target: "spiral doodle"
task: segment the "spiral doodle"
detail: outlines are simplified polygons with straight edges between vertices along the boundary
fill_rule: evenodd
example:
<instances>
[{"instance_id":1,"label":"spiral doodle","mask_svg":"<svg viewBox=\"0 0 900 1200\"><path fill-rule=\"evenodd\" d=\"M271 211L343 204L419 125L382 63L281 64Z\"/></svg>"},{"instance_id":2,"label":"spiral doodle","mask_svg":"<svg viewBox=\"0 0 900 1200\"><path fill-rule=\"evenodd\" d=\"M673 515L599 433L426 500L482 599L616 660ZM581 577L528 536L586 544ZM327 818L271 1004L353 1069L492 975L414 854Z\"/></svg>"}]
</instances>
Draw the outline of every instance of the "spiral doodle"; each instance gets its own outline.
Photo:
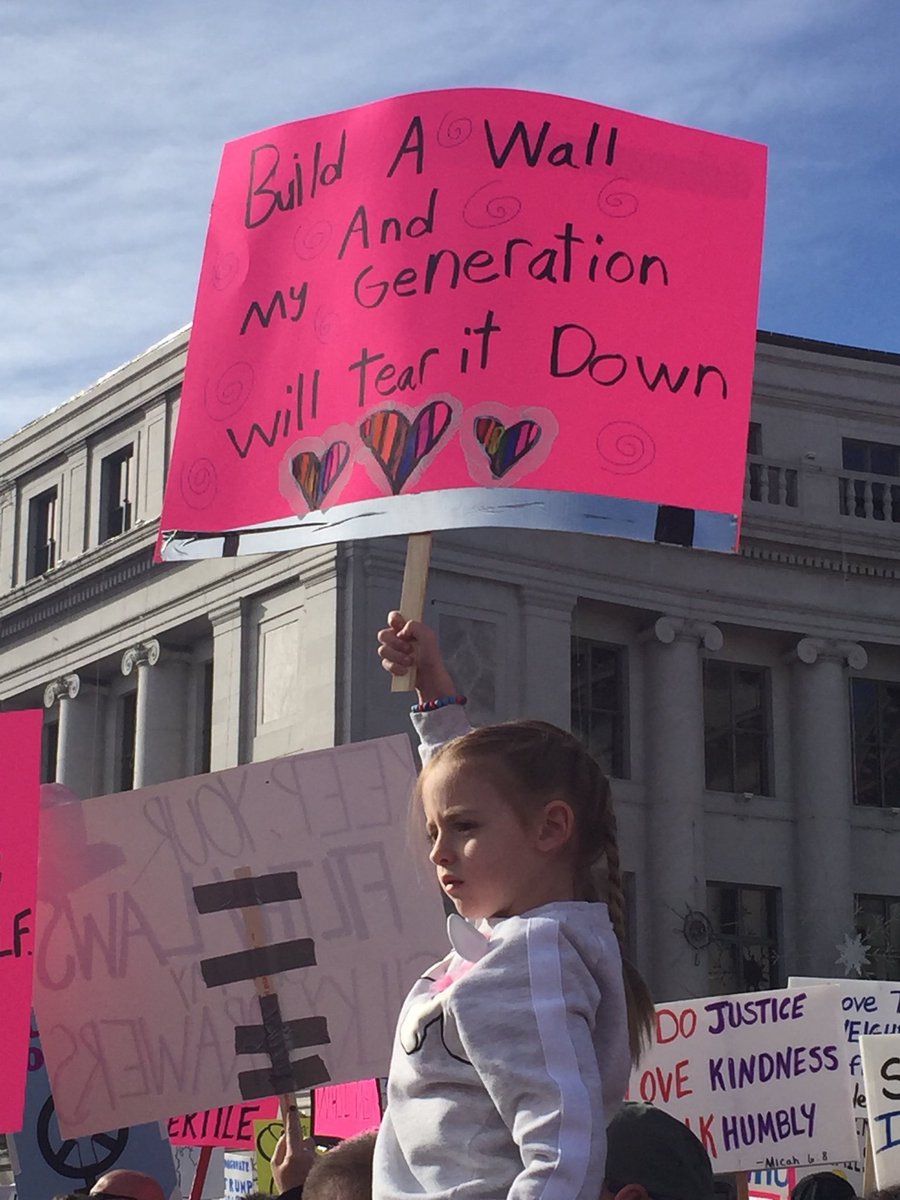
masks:
<instances>
[{"instance_id":1,"label":"spiral doodle","mask_svg":"<svg viewBox=\"0 0 900 1200\"><path fill-rule=\"evenodd\" d=\"M180 488L182 496L190 507L196 509L205 509L214 501L218 488L216 467L209 458L204 457L196 459L182 467L180 479Z\"/></svg>"},{"instance_id":2,"label":"spiral doodle","mask_svg":"<svg viewBox=\"0 0 900 1200\"><path fill-rule=\"evenodd\" d=\"M522 202L518 197L501 191L505 185L499 180L493 180L476 190L465 204L463 212L463 221L472 228L490 228L504 224L516 218L522 210Z\"/></svg>"},{"instance_id":3,"label":"spiral doodle","mask_svg":"<svg viewBox=\"0 0 900 1200\"><path fill-rule=\"evenodd\" d=\"M221 254L212 266L210 283L218 291L223 291L229 288L232 284L241 282L246 275L247 264L238 252L231 250Z\"/></svg>"},{"instance_id":4,"label":"spiral doodle","mask_svg":"<svg viewBox=\"0 0 900 1200\"><path fill-rule=\"evenodd\" d=\"M648 468L654 462L656 450L655 443L651 435L640 426L632 422L616 421L608 424L601 429L597 436L596 445L602 464L602 468L616 474L636 474Z\"/></svg>"},{"instance_id":5,"label":"spiral doodle","mask_svg":"<svg viewBox=\"0 0 900 1200\"><path fill-rule=\"evenodd\" d=\"M246 362L238 362L227 368L217 380L208 380L204 389L204 406L209 417L216 421L227 420L243 407L252 392L255 377L252 366Z\"/></svg>"},{"instance_id":6,"label":"spiral doodle","mask_svg":"<svg viewBox=\"0 0 900 1200\"><path fill-rule=\"evenodd\" d=\"M622 184L628 182L622 177L617 177L607 182L599 193L597 201L598 208L606 215L615 218L625 218L634 214L639 208L638 198L632 193L621 189L617 191L613 190L617 184Z\"/></svg>"},{"instance_id":7,"label":"spiral doodle","mask_svg":"<svg viewBox=\"0 0 900 1200\"><path fill-rule=\"evenodd\" d=\"M436 137L439 145L446 148L453 148L462 144L470 137L473 131L473 121L468 117L460 116L447 112L442 119Z\"/></svg>"},{"instance_id":8,"label":"spiral doodle","mask_svg":"<svg viewBox=\"0 0 900 1200\"><path fill-rule=\"evenodd\" d=\"M313 326L316 337L321 343L326 344L334 338L340 327L340 322L337 312L322 305L317 308L314 317Z\"/></svg>"},{"instance_id":9,"label":"spiral doodle","mask_svg":"<svg viewBox=\"0 0 900 1200\"><path fill-rule=\"evenodd\" d=\"M324 219L308 225L300 224L293 237L293 251L301 260L310 260L317 257L328 245L332 235L333 229L332 223Z\"/></svg>"}]
</instances>

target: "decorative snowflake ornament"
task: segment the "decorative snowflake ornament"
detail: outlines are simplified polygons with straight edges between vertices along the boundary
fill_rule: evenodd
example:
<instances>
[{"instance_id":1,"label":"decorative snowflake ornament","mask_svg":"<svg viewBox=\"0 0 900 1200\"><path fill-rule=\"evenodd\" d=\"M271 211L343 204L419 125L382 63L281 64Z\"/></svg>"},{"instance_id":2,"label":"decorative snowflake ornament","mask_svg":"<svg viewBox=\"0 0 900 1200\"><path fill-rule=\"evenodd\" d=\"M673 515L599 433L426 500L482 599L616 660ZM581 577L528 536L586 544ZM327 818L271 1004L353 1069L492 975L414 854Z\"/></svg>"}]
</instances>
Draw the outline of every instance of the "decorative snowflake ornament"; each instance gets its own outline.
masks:
<instances>
[{"instance_id":1,"label":"decorative snowflake ornament","mask_svg":"<svg viewBox=\"0 0 900 1200\"><path fill-rule=\"evenodd\" d=\"M845 934L841 943L836 946L838 952L837 965L843 968L845 977L849 978L851 975L862 976L863 968L867 966L870 951L864 940L863 935L859 933L852 934Z\"/></svg>"}]
</instances>

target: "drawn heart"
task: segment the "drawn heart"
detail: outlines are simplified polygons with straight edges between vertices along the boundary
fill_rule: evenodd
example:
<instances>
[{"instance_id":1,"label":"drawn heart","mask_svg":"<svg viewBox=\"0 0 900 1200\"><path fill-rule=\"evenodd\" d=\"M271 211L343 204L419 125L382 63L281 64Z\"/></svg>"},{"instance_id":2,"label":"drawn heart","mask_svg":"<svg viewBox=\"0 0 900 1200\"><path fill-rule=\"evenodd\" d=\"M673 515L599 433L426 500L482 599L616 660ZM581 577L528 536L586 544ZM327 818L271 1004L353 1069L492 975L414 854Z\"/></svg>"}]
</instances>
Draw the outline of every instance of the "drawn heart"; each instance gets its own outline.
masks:
<instances>
[{"instance_id":1,"label":"drawn heart","mask_svg":"<svg viewBox=\"0 0 900 1200\"><path fill-rule=\"evenodd\" d=\"M541 427L535 420L523 419L508 427L504 426L498 419L490 416L476 418L474 425L476 439L484 449L488 457L491 471L494 477L500 479L538 443L541 437Z\"/></svg>"},{"instance_id":2,"label":"drawn heart","mask_svg":"<svg viewBox=\"0 0 900 1200\"><path fill-rule=\"evenodd\" d=\"M389 482L394 496L399 493L416 468L436 446L452 422L452 408L443 400L433 400L422 409L411 424L405 413L395 410L383 410L366 417L359 428L362 441L370 449Z\"/></svg>"},{"instance_id":3,"label":"drawn heart","mask_svg":"<svg viewBox=\"0 0 900 1200\"><path fill-rule=\"evenodd\" d=\"M350 446L346 441L338 440L329 445L320 458L313 451L304 451L294 457L291 462L291 473L311 510L320 509L328 493L345 468L350 457Z\"/></svg>"}]
</instances>

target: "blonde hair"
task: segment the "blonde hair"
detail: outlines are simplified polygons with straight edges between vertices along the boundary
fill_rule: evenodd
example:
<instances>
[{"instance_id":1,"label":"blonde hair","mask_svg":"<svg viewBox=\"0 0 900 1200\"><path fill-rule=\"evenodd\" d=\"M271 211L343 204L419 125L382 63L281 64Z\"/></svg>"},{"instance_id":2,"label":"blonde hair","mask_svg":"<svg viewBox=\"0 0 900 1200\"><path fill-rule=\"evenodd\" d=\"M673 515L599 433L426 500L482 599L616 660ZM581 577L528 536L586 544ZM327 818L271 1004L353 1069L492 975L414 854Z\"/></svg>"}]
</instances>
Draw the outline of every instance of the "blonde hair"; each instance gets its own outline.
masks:
<instances>
[{"instance_id":1,"label":"blonde hair","mask_svg":"<svg viewBox=\"0 0 900 1200\"><path fill-rule=\"evenodd\" d=\"M577 898L593 902L605 899L622 956L631 1058L636 1064L645 1045L649 1043L654 1021L654 1005L642 976L625 956L625 904L620 866L616 823L609 782L598 763L575 736L543 721L523 720L478 728L440 747L420 775L415 797L421 801L422 785L432 768L439 764L475 767L495 785L511 808L523 819L553 799L561 799L570 805L575 818L574 849L574 882ZM606 887L598 885L598 869L605 867Z\"/></svg>"}]
</instances>

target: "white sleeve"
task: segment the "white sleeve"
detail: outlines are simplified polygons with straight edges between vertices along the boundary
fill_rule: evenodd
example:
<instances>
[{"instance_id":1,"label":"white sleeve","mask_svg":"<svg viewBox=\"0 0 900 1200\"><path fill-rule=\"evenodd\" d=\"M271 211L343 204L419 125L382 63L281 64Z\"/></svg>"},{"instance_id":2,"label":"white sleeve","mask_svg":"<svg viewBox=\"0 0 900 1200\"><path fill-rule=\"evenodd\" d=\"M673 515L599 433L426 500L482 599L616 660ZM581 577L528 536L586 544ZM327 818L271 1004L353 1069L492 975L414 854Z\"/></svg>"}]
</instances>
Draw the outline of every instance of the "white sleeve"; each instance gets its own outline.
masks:
<instances>
[{"instance_id":1,"label":"white sleeve","mask_svg":"<svg viewBox=\"0 0 900 1200\"><path fill-rule=\"evenodd\" d=\"M555 919L531 918L521 921L522 933L500 943L470 974L457 983L448 1003L460 1042L518 1148L522 1166L509 1191L507 1200L595 1200L600 1194L605 1168L606 1136L600 1070L592 1034L600 999L598 983Z\"/></svg>"},{"instance_id":2,"label":"white sleeve","mask_svg":"<svg viewBox=\"0 0 900 1200\"><path fill-rule=\"evenodd\" d=\"M419 755L424 766L442 745L471 731L471 726L466 716L464 705L453 704L428 712L411 714L411 719L420 741Z\"/></svg>"}]
</instances>

